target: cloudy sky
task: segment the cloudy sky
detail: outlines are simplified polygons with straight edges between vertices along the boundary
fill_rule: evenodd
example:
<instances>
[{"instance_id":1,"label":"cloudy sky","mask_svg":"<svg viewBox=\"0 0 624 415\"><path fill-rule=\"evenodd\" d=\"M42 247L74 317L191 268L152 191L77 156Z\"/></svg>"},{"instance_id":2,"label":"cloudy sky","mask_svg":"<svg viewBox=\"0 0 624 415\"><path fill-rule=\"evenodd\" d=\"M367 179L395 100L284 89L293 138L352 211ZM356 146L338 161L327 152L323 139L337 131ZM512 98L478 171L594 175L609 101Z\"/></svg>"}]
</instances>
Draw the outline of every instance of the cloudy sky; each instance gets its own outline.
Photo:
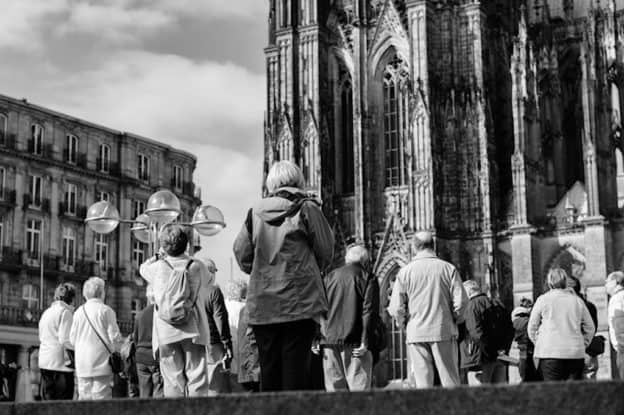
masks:
<instances>
[{"instance_id":1,"label":"cloudy sky","mask_svg":"<svg viewBox=\"0 0 624 415\"><path fill-rule=\"evenodd\" d=\"M204 250L214 257L220 270L219 280L226 281L230 272L231 246L247 208L260 195L262 134L265 88L263 49L266 45L267 0L0 0L0 57L0 93L18 98L26 97L30 102L113 128L150 137L196 154L199 160L194 179L201 187L203 202L222 208L228 225L224 232L203 242Z\"/></svg>"}]
</instances>

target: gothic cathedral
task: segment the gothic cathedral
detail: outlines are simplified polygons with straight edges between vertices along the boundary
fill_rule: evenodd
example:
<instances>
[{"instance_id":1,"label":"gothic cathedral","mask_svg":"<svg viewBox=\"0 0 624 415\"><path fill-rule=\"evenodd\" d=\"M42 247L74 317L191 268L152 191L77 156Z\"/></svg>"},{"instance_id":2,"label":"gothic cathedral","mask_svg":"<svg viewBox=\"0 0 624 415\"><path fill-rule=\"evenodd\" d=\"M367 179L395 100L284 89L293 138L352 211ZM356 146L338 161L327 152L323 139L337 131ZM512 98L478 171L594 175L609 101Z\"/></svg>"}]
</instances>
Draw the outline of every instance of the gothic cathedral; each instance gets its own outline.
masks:
<instances>
[{"instance_id":1,"label":"gothic cathedral","mask_svg":"<svg viewBox=\"0 0 624 415\"><path fill-rule=\"evenodd\" d=\"M510 306L521 298L541 294L548 269L558 265L579 278L589 299L599 307L601 332L606 326L606 295L603 288L606 273L624 267L624 175L620 110L624 99L624 0L270 0L266 62L268 94L265 127L265 175L273 160L292 159L304 169L308 189L323 197L324 211L335 227L339 249L354 241L366 244L372 251L384 301L397 270L411 259L410 235L419 230L433 230L439 255L457 265L464 279L476 278Z\"/></svg>"}]
</instances>

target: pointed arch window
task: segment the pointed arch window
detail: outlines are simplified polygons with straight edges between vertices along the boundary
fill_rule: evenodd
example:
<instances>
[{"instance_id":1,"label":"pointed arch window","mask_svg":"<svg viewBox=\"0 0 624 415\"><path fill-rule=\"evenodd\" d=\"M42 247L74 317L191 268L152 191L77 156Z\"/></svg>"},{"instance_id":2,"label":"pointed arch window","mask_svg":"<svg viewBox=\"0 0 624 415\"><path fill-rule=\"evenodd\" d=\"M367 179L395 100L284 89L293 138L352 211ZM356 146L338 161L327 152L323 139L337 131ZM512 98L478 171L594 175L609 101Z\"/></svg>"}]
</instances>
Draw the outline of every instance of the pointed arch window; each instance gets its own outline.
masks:
<instances>
[{"instance_id":1,"label":"pointed arch window","mask_svg":"<svg viewBox=\"0 0 624 415\"><path fill-rule=\"evenodd\" d=\"M405 92L407 79L406 75L405 64L396 54L388 63L383 76L383 128L385 159L385 183L386 187L400 186L405 184L407 180L407 165L405 161L404 142L407 130L408 96Z\"/></svg>"},{"instance_id":2,"label":"pointed arch window","mask_svg":"<svg viewBox=\"0 0 624 415\"><path fill-rule=\"evenodd\" d=\"M347 80L342 87L341 98L341 128L343 135L341 145L343 175L342 173L342 187L343 193L354 193L354 142L353 119L353 94L351 82Z\"/></svg>"}]
</instances>

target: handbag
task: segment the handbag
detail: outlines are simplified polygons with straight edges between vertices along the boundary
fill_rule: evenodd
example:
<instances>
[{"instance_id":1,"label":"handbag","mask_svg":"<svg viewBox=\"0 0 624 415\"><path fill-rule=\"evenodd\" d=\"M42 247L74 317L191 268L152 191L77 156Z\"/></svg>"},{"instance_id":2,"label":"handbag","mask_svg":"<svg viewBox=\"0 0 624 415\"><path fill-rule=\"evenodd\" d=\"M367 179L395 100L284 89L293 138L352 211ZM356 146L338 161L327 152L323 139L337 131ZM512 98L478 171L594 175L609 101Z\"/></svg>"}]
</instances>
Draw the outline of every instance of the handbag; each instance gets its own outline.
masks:
<instances>
[{"instance_id":1,"label":"handbag","mask_svg":"<svg viewBox=\"0 0 624 415\"><path fill-rule=\"evenodd\" d=\"M124 368L124 363L120 353L115 351L116 352L111 352L111 351L107 344L100 335L99 333L90 320L86 311L85 305L82 307L83 311L88 322L91 327L96 334L99 339L105 347L109 354L109 358L108 362L111 367L113 374L118 374L123 372Z\"/></svg>"},{"instance_id":2,"label":"handbag","mask_svg":"<svg viewBox=\"0 0 624 415\"><path fill-rule=\"evenodd\" d=\"M605 343L606 339L601 335L596 335L598 336L594 336L589 345L586 349L586 352L589 356L594 357L598 356L604 353L605 349Z\"/></svg>"}]
</instances>

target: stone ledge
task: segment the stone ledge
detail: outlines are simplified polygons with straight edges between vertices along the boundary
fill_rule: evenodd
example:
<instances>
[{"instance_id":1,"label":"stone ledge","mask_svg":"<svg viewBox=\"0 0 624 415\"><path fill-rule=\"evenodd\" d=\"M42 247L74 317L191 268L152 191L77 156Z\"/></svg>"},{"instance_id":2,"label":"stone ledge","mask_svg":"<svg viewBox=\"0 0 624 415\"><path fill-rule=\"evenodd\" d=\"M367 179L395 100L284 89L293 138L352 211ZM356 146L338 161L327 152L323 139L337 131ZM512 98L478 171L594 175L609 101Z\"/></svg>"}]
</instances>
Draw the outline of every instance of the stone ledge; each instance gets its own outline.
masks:
<instances>
[{"instance_id":1,"label":"stone ledge","mask_svg":"<svg viewBox=\"0 0 624 415\"><path fill-rule=\"evenodd\" d=\"M584 382L524 384L515 386L461 387L453 389L405 390L349 393L300 392L247 395L233 395L210 398L180 399L124 399L94 402L69 401L38 403L0 404L0 415L159 415L167 414L184 415L224 414L229 415L274 414L311 414L334 415L342 414L383 415L422 415L429 414L470 415L529 414L533 415L582 414L616 415L624 412L624 382L609 381L605 382Z\"/></svg>"}]
</instances>

